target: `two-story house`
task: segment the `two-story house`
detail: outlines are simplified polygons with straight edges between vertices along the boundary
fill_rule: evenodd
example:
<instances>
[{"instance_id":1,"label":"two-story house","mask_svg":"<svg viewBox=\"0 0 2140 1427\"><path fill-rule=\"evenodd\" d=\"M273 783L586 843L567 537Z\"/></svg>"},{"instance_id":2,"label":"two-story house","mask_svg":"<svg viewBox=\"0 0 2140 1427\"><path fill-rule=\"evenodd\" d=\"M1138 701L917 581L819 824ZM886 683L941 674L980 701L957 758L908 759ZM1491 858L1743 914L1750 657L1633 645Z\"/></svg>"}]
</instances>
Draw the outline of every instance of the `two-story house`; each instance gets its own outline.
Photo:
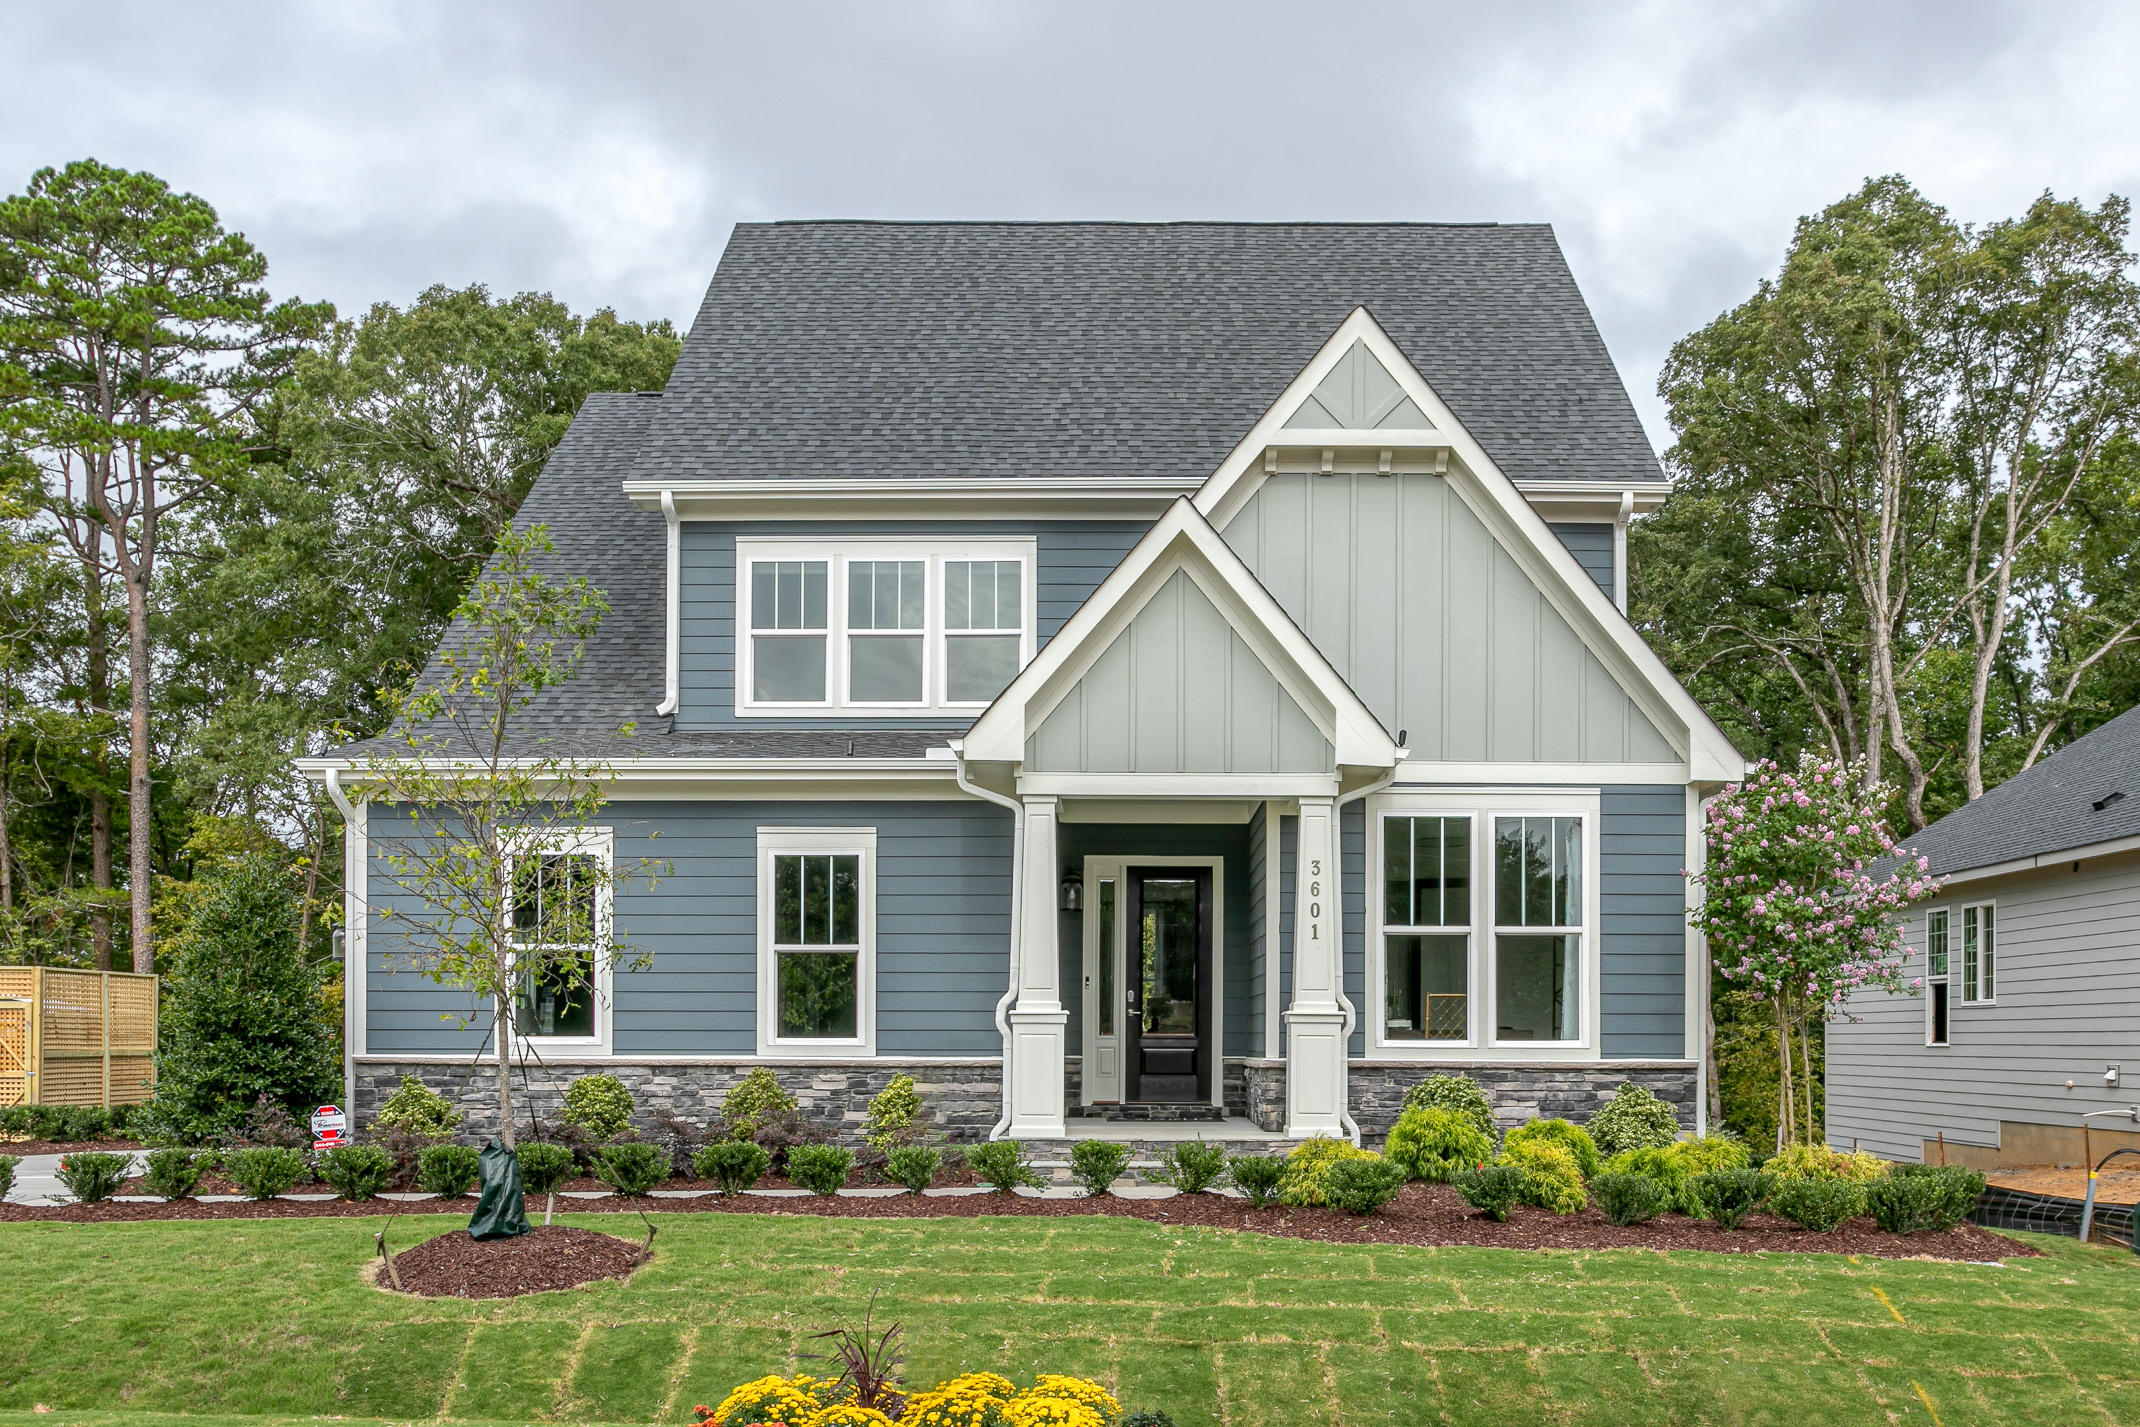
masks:
<instances>
[{"instance_id":1,"label":"two-story house","mask_svg":"<svg viewBox=\"0 0 2140 1427\"><path fill-rule=\"evenodd\" d=\"M1549 227L1522 225L802 222L737 227L664 392L589 399L518 515L551 528L558 568L592 577L613 607L576 677L529 711L547 744L610 760L613 800L583 841L622 858L658 847L671 873L610 909L650 962L536 996L517 1056L539 1098L594 1067L624 1076L644 1104L705 1116L739 1076L761 1064L831 1113L850 1115L895 1073L913 1074L936 1121L973 1136L1062 1137L1093 1116L1223 1119L1290 1136L1384 1131L1407 1086L1433 1070L1464 1069L1493 1088L1505 1112L1586 1115L1623 1080L1649 1085L1697 1122L1706 975L1684 917L1702 793L1742 773L1741 759L1624 617L1627 519L1662 502L1668 486ZM488 1091L473 1062L499 1050L487 1011L394 965L379 911L392 897L348 756L306 764L350 800L349 1092L361 1119L408 1073L455 1091L481 1125Z\"/></svg>"}]
</instances>

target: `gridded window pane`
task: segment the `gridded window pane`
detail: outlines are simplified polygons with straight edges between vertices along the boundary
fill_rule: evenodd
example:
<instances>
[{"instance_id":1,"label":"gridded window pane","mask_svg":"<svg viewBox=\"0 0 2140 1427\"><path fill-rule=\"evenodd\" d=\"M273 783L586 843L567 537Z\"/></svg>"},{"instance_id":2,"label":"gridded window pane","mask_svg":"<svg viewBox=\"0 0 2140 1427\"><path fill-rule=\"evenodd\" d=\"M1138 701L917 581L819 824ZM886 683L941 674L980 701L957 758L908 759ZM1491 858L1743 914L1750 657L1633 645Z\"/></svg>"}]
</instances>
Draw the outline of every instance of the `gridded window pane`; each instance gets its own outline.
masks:
<instances>
[{"instance_id":1,"label":"gridded window pane","mask_svg":"<svg viewBox=\"0 0 2140 1427\"><path fill-rule=\"evenodd\" d=\"M774 858L774 942L777 947L854 946L859 942L859 857L854 854L780 854Z\"/></svg>"},{"instance_id":2,"label":"gridded window pane","mask_svg":"<svg viewBox=\"0 0 2140 1427\"><path fill-rule=\"evenodd\" d=\"M514 890L513 917L516 944L526 946L590 946L596 939L595 915L599 862L585 853L550 853L513 859Z\"/></svg>"},{"instance_id":3,"label":"gridded window pane","mask_svg":"<svg viewBox=\"0 0 2140 1427\"><path fill-rule=\"evenodd\" d=\"M923 695L923 637L871 635L850 639L849 698L855 701L869 703L919 703Z\"/></svg>"},{"instance_id":4,"label":"gridded window pane","mask_svg":"<svg viewBox=\"0 0 2140 1427\"><path fill-rule=\"evenodd\" d=\"M850 561L847 565L849 628L856 630L921 630L924 626L924 561Z\"/></svg>"},{"instance_id":5,"label":"gridded window pane","mask_svg":"<svg viewBox=\"0 0 2140 1427\"><path fill-rule=\"evenodd\" d=\"M1385 1038L1394 1041L1463 1040L1469 1036L1468 999L1468 937L1461 935L1393 935L1386 938Z\"/></svg>"},{"instance_id":6,"label":"gridded window pane","mask_svg":"<svg viewBox=\"0 0 2140 1427\"><path fill-rule=\"evenodd\" d=\"M1963 984L1962 998L1966 1003L1980 1000L1978 965L1979 933L1979 908L1969 907L1962 910L1962 944L1961 948Z\"/></svg>"},{"instance_id":7,"label":"gridded window pane","mask_svg":"<svg viewBox=\"0 0 2140 1427\"><path fill-rule=\"evenodd\" d=\"M753 699L765 702L820 703L826 699L826 637L825 636L760 636L753 639Z\"/></svg>"},{"instance_id":8,"label":"gridded window pane","mask_svg":"<svg viewBox=\"0 0 2140 1427\"><path fill-rule=\"evenodd\" d=\"M1504 935L1497 938L1495 983L1497 1040L1571 1041L1579 1037L1580 975L1579 937L1568 935Z\"/></svg>"},{"instance_id":9,"label":"gridded window pane","mask_svg":"<svg viewBox=\"0 0 2140 1427\"><path fill-rule=\"evenodd\" d=\"M1987 1001L1995 999L1995 908L1987 904L1982 910L1979 957L1982 998Z\"/></svg>"},{"instance_id":10,"label":"gridded window pane","mask_svg":"<svg viewBox=\"0 0 2140 1427\"><path fill-rule=\"evenodd\" d=\"M853 952L796 952L777 955L777 989L779 1032L783 1038L812 1039L853 1039L857 1033L857 954Z\"/></svg>"},{"instance_id":11,"label":"gridded window pane","mask_svg":"<svg viewBox=\"0 0 2140 1427\"><path fill-rule=\"evenodd\" d=\"M1470 923L1469 857L1470 853L1470 819L1466 817L1386 817L1384 821L1385 876L1385 924L1392 926L1462 926Z\"/></svg>"},{"instance_id":12,"label":"gridded window pane","mask_svg":"<svg viewBox=\"0 0 2140 1427\"><path fill-rule=\"evenodd\" d=\"M1582 922L1581 849L1581 819L1571 817L1497 818L1495 833L1496 924L1504 926L1572 926Z\"/></svg>"},{"instance_id":13,"label":"gridded window pane","mask_svg":"<svg viewBox=\"0 0 2140 1427\"><path fill-rule=\"evenodd\" d=\"M593 1038L596 1033L594 1021L594 994L592 957L546 965L539 977L531 974L521 976L515 1012L515 1028L519 1035Z\"/></svg>"},{"instance_id":14,"label":"gridded window pane","mask_svg":"<svg viewBox=\"0 0 2140 1427\"><path fill-rule=\"evenodd\" d=\"M946 699L955 703L978 703L992 701L1015 677L1019 667L1020 639L1015 635L957 635L946 640Z\"/></svg>"},{"instance_id":15,"label":"gridded window pane","mask_svg":"<svg viewBox=\"0 0 2140 1427\"><path fill-rule=\"evenodd\" d=\"M1021 575L1018 561L947 561L945 565L945 614L947 630L1017 630L1022 628Z\"/></svg>"},{"instance_id":16,"label":"gridded window pane","mask_svg":"<svg viewBox=\"0 0 2140 1427\"><path fill-rule=\"evenodd\" d=\"M827 628L828 563L821 561L756 561L751 564L751 627L760 630L821 630Z\"/></svg>"},{"instance_id":17,"label":"gridded window pane","mask_svg":"<svg viewBox=\"0 0 2140 1427\"><path fill-rule=\"evenodd\" d=\"M1927 942L1928 976L1945 978L1949 973L1949 915L1945 909L1927 912Z\"/></svg>"}]
</instances>

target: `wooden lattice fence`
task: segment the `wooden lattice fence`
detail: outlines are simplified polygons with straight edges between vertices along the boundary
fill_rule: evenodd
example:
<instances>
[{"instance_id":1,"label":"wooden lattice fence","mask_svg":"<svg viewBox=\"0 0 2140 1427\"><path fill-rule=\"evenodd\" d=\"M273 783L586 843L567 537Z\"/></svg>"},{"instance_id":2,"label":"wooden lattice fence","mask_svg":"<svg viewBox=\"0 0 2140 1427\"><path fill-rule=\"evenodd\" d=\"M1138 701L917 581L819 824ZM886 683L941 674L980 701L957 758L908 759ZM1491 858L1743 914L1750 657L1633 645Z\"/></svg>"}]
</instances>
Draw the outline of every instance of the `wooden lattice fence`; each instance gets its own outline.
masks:
<instances>
[{"instance_id":1,"label":"wooden lattice fence","mask_svg":"<svg viewBox=\"0 0 2140 1427\"><path fill-rule=\"evenodd\" d=\"M155 976L36 967L0 967L0 1104L107 1105L146 1101L153 1092L159 982Z\"/></svg>"}]
</instances>

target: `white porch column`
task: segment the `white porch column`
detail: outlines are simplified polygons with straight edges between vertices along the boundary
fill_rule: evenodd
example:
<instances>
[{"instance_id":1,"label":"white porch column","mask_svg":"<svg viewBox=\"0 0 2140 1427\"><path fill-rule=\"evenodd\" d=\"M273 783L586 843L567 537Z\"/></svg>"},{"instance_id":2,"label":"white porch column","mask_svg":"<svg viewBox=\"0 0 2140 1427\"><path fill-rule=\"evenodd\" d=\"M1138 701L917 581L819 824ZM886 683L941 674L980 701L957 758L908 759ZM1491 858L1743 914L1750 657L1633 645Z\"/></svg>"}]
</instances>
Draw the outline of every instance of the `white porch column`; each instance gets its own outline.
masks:
<instances>
[{"instance_id":1,"label":"white porch column","mask_svg":"<svg viewBox=\"0 0 2140 1427\"><path fill-rule=\"evenodd\" d=\"M1022 867L1017 998L1008 1015L1011 1026L1011 1056L1006 1072L1011 1078L1011 1117L1007 1132L1013 1138L1059 1138L1065 1135L1065 1067L1068 1012L1062 1004L1056 902L1058 801L1053 797L1023 797L1025 816Z\"/></svg>"},{"instance_id":2,"label":"white porch column","mask_svg":"<svg viewBox=\"0 0 2140 1427\"><path fill-rule=\"evenodd\" d=\"M1339 1001L1342 965L1335 854L1337 830L1333 797L1303 797L1300 803L1295 878L1292 999L1285 1015L1287 1034L1287 1136L1344 1136L1343 1114L1346 1083L1345 1013Z\"/></svg>"}]
</instances>

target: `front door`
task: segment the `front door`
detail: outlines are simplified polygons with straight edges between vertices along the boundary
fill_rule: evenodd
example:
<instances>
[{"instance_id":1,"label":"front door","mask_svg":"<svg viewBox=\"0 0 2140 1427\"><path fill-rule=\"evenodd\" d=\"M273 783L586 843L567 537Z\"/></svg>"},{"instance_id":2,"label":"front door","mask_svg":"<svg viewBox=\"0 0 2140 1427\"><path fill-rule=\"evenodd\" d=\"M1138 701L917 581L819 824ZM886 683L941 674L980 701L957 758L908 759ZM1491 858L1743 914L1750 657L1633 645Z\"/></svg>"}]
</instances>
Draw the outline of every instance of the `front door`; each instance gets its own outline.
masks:
<instances>
[{"instance_id":1,"label":"front door","mask_svg":"<svg viewBox=\"0 0 2140 1427\"><path fill-rule=\"evenodd\" d=\"M1211 1092L1209 1048L1213 1046L1211 871L1208 867L1130 867L1124 869L1124 922L1127 935L1122 1060L1125 1101L1208 1103Z\"/></svg>"}]
</instances>

